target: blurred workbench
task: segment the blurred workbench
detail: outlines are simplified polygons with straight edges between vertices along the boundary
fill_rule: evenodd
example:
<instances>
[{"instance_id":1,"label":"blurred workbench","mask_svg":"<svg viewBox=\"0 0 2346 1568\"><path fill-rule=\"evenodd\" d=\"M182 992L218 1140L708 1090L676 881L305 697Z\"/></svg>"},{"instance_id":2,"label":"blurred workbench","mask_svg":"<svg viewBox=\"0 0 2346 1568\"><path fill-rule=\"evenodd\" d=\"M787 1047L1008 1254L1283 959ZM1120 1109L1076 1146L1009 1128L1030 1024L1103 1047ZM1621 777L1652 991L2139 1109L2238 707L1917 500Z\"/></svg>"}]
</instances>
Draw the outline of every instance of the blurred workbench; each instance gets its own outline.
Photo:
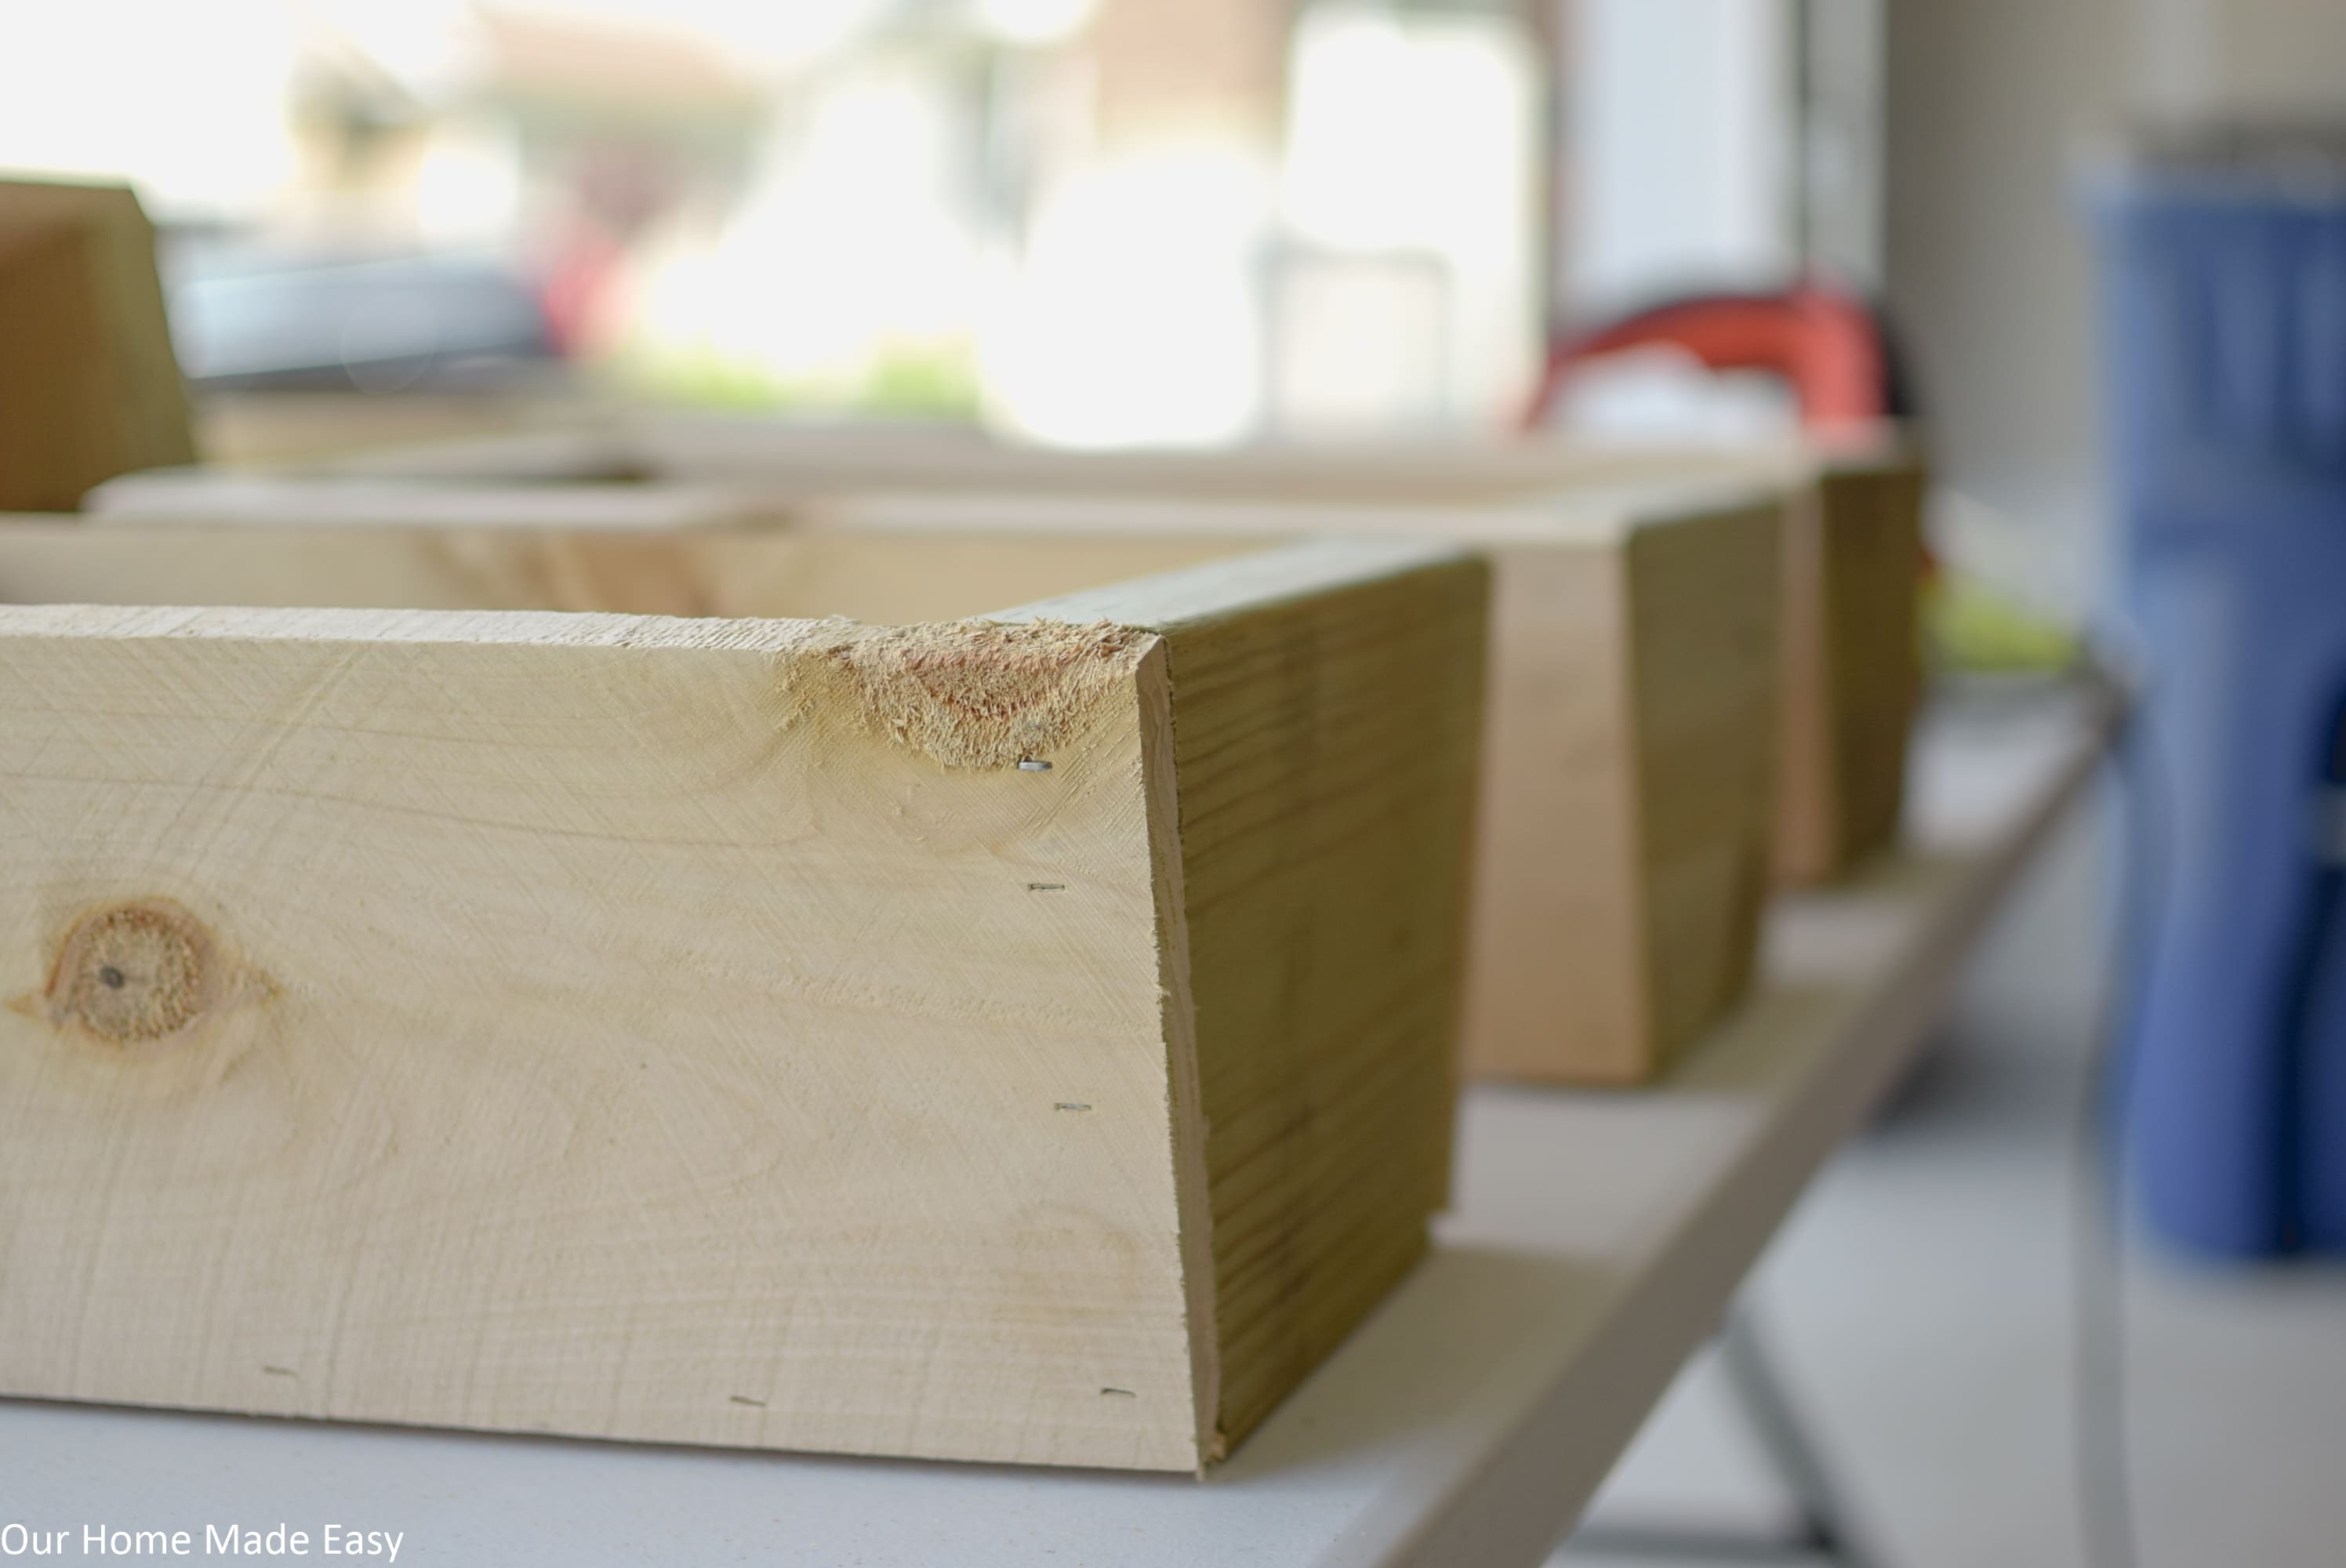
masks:
<instances>
[{"instance_id":1,"label":"blurred workbench","mask_svg":"<svg viewBox=\"0 0 2346 1568\"><path fill-rule=\"evenodd\" d=\"M1967 714L1935 713L1919 738L1909 848L1835 891L1781 900L1770 917L1763 980L1747 1005L1660 1088L1633 1094L1478 1087L1464 1097L1455 1204L1427 1261L1238 1453L1207 1480L678 1450L0 1401L0 1516L46 1526L194 1529L214 1521L404 1531L402 1562L532 1564L677 1559L893 1565L1057 1562L1095 1565L1536 1563L1566 1532L1681 1366L1719 1324L1739 1283L1810 1179L1923 1044L1988 917L2091 776L2116 722L2110 704L2074 693Z\"/></svg>"}]
</instances>

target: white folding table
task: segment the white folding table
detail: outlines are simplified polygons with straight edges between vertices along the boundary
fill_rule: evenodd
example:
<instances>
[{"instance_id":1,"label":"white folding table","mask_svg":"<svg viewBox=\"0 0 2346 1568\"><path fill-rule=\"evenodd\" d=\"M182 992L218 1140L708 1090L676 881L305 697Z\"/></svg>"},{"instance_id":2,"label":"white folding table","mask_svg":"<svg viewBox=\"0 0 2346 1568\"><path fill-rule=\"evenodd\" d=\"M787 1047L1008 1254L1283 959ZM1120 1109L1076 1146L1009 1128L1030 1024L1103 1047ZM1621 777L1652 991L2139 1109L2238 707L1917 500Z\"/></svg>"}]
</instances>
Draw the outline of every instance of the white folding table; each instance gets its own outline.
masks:
<instances>
[{"instance_id":1,"label":"white folding table","mask_svg":"<svg viewBox=\"0 0 2346 1568\"><path fill-rule=\"evenodd\" d=\"M2115 722L2108 705L2080 698L2029 704L1991 718L1936 715L1919 738L1909 846L1835 891L1780 900L1770 917L1762 977L1749 1003L1660 1087L1633 1093L1478 1087L1464 1098L1455 1200L1429 1258L1239 1451L1203 1482L1187 1478L727 1452L0 1401L0 1525L178 1530L291 1523L317 1543L323 1525L403 1532L400 1563L530 1564L657 1560L895 1565L1028 1563L1148 1565L1534 1563L1564 1535L1679 1368L1719 1324L1738 1286L1808 1181L1924 1041L1984 921L2092 773Z\"/></svg>"}]
</instances>

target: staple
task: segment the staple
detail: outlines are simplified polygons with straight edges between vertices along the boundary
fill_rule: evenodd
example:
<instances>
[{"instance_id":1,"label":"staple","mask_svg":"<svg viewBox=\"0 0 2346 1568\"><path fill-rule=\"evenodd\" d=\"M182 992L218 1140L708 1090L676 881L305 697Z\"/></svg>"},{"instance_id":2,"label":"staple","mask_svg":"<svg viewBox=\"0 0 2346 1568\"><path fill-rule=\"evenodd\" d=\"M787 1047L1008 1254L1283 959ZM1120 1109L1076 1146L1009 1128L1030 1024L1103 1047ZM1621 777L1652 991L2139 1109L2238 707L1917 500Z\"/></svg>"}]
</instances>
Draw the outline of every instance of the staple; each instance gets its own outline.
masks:
<instances>
[{"instance_id":1,"label":"staple","mask_svg":"<svg viewBox=\"0 0 2346 1568\"><path fill-rule=\"evenodd\" d=\"M1037 892L1046 891L1065 891L1067 884L1054 882L1027 882L1026 891Z\"/></svg>"},{"instance_id":2,"label":"staple","mask_svg":"<svg viewBox=\"0 0 2346 1568\"><path fill-rule=\"evenodd\" d=\"M260 1369L265 1374L277 1377L298 1378L298 1373L294 1370L285 1367L271 1365L263 1365Z\"/></svg>"},{"instance_id":3,"label":"staple","mask_svg":"<svg viewBox=\"0 0 2346 1568\"><path fill-rule=\"evenodd\" d=\"M1037 772L1050 771L1052 765L1049 760L1031 759L1020 759L1016 765L1017 769L1022 771Z\"/></svg>"},{"instance_id":4,"label":"staple","mask_svg":"<svg viewBox=\"0 0 2346 1568\"><path fill-rule=\"evenodd\" d=\"M1137 1394L1132 1390L1120 1388L1104 1387L1099 1390L1103 1397L1137 1398Z\"/></svg>"},{"instance_id":5,"label":"staple","mask_svg":"<svg viewBox=\"0 0 2346 1568\"><path fill-rule=\"evenodd\" d=\"M1055 1111L1068 1112L1088 1112L1093 1108L1088 1103L1059 1102L1054 1105Z\"/></svg>"},{"instance_id":6,"label":"staple","mask_svg":"<svg viewBox=\"0 0 2346 1568\"><path fill-rule=\"evenodd\" d=\"M736 1394L729 1397L729 1402L747 1407L760 1409L767 1408L766 1401Z\"/></svg>"}]
</instances>

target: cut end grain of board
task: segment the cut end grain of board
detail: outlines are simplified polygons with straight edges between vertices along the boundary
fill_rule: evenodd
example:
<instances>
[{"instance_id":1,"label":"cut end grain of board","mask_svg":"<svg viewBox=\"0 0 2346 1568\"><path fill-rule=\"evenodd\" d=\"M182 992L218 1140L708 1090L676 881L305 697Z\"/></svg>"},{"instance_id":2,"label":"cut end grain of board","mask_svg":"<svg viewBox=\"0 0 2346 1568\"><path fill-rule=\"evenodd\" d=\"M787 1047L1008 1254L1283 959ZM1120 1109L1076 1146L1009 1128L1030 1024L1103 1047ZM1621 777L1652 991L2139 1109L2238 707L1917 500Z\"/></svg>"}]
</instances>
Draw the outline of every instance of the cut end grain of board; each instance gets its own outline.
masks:
<instances>
[{"instance_id":1,"label":"cut end grain of board","mask_svg":"<svg viewBox=\"0 0 2346 1568\"><path fill-rule=\"evenodd\" d=\"M1102 620L1084 626L1053 620L1017 625L974 620L901 628L825 622L821 637L784 675L794 722L814 716L856 711L872 732L928 756L947 768L1045 770L1039 762L1101 704L1121 693L1155 637L1148 633Z\"/></svg>"}]
</instances>

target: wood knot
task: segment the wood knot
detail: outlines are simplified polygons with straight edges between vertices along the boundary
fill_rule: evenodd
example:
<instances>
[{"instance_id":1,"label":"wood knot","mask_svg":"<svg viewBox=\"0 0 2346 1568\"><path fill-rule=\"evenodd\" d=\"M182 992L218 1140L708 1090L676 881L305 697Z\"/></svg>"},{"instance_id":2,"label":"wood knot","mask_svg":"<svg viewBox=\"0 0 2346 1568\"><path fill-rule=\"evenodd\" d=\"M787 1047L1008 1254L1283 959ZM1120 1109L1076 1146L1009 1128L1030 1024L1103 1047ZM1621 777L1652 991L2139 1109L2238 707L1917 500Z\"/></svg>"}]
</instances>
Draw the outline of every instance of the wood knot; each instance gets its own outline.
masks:
<instances>
[{"instance_id":1,"label":"wood knot","mask_svg":"<svg viewBox=\"0 0 2346 1568\"><path fill-rule=\"evenodd\" d=\"M108 906L85 914L66 933L54 962L44 999L52 1022L59 1025L72 1024L100 1040L121 1045L142 1044L174 1034L196 1020L212 1002L222 983L215 945L203 925L175 901L155 899Z\"/></svg>"}]
</instances>

